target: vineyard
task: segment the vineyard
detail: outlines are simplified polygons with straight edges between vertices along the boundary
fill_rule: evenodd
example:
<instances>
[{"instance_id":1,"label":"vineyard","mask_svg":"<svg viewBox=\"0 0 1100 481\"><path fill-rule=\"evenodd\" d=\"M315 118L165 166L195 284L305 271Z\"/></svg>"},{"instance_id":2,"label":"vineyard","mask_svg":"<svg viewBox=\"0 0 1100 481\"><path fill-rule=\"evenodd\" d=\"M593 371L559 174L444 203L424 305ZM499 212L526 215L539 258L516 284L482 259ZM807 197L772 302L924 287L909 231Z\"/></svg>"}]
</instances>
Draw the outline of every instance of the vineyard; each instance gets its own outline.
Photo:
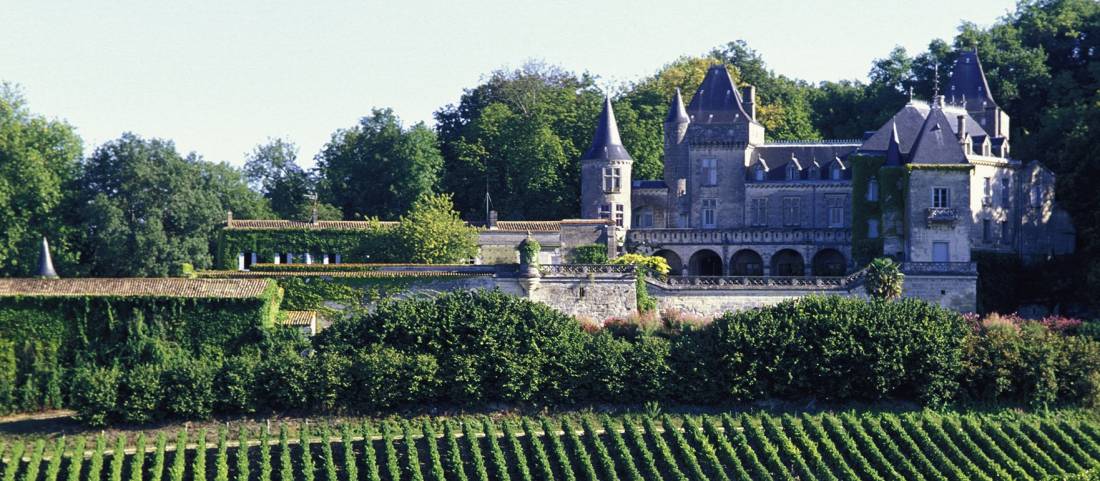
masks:
<instances>
[{"instance_id":1,"label":"vineyard","mask_svg":"<svg viewBox=\"0 0 1100 481\"><path fill-rule=\"evenodd\" d=\"M450 418L358 423L354 425L262 428L258 432L182 430L171 440L164 435L99 436L33 440L10 440L1 444L0 481L349 481L552 481L919 480L1016 480L1073 479L1100 464L1100 422L1075 418L1020 414L974 415L924 413L892 414L730 414L699 416L633 416L581 415L552 418Z\"/></svg>"}]
</instances>

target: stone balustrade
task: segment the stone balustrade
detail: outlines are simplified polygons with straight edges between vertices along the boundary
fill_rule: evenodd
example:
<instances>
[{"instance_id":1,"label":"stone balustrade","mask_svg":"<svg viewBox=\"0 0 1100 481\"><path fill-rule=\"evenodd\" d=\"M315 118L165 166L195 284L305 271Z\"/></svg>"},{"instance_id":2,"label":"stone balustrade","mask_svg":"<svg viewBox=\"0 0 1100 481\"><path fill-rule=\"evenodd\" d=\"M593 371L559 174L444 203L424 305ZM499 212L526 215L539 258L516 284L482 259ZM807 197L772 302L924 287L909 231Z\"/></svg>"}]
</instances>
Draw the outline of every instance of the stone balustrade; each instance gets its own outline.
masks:
<instances>
[{"instance_id":1,"label":"stone balustrade","mask_svg":"<svg viewBox=\"0 0 1100 481\"><path fill-rule=\"evenodd\" d=\"M851 230L844 228L752 228L730 229L689 229L631 229L627 235L627 242L634 245L715 244L810 244L817 245L840 244L851 244Z\"/></svg>"},{"instance_id":2,"label":"stone balustrade","mask_svg":"<svg viewBox=\"0 0 1100 481\"><path fill-rule=\"evenodd\" d=\"M974 276L978 275L977 264L973 262L902 262L901 269L903 273L908 274L920 275L924 274L947 275L961 275Z\"/></svg>"}]
</instances>

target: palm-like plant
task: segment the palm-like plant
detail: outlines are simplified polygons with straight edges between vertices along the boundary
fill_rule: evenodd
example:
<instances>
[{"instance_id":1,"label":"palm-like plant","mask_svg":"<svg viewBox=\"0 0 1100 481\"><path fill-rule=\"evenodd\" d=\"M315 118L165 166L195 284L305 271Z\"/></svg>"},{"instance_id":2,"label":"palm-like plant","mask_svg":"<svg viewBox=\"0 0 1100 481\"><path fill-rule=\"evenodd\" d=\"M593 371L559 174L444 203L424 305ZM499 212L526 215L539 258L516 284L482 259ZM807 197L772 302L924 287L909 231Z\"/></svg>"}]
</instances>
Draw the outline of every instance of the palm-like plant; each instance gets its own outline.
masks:
<instances>
[{"instance_id":1,"label":"palm-like plant","mask_svg":"<svg viewBox=\"0 0 1100 481\"><path fill-rule=\"evenodd\" d=\"M890 300L900 298L903 290L904 275L901 271L899 264L888 258L877 258L870 263L867 269L865 285L866 292L873 298Z\"/></svg>"}]
</instances>

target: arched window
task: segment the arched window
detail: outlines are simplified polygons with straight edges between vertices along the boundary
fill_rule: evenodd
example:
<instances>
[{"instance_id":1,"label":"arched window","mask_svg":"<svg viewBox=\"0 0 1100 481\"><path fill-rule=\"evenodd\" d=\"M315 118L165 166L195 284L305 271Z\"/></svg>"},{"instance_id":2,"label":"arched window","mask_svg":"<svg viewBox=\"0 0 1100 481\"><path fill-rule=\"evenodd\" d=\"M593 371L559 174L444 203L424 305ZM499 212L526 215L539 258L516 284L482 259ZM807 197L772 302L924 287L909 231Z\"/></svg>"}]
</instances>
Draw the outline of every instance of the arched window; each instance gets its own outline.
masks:
<instances>
[{"instance_id":1,"label":"arched window","mask_svg":"<svg viewBox=\"0 0 1100 481\"><path fill-rule=\"evenodd\" d=\"M868 182L867 193L866 197L868 201L877 201L879 196L879 186L876 178L872 177Z\"/></svg>"},{"instance_id":2,"label":"arched window","mask_svg":"<svg viewBox=\"0 0 1100 481\"><path fill-rule=\"evenodd\" d=\"M797 167L796 167L793 162L787 165L787 180L795 180L799 178L799 171Z\"/></svg>"}]
</instances>

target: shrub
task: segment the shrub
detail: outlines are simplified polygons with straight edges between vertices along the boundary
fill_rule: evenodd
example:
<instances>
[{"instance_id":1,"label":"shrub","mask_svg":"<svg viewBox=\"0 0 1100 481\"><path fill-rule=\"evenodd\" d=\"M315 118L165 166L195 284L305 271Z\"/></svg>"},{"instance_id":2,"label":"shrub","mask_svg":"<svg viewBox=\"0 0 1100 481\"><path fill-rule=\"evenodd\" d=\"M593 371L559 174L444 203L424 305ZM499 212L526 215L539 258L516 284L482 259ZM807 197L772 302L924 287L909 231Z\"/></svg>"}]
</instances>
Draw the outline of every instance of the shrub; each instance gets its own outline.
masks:
<instances>
[{"instance_id":1,"label":"shrub","mask_svg":"<svg viewBox=\"0 0 1100 481\"><path fill-rule=\"evenodd\" d=\"M874 400L892 397L915 398L923 402L939 403L950 399L956 391L967 327L959 314L929 303L908 299L896 302L866 301L850 298L813 296L781 303L773 307L728 314L715 321L721 372L731 377L723 380L726 393L741 401L773 396L788 397L817 396L832 400Z\"/></svg>"},{"instance_id":2,"label":"shrub","mask_svg":"<svg viewBox=\"0 0 1100 481\"><path fill-rule=\"evenodd\" d=\"M349 407L364 412L389 408L403 404L432 398L439 386L438 370L439 366L435 358L428 354L408 354L393 348L378 345L374 345L355 351L347 371L348 388L343 398L349 403Z\"/></svg>"},{"instance_id":3,"label":"shrub","mask_svg":"<svg viewBox=\"0 0 1100 481\"><path fill-rule=\"evenodd\" d=\"M126 422L139 423L147 422L156 418L161 400L161 383L162 367L156 364L140 364L129 368L121 375L120 390L120 418Z\"/></svg>"},{"instance_id":4,"label":"shrub","mask_svg":"<svg viewBox=\"0 0 1100 481\"><path fill-rule=\"evenodd\" d=\"M184 418L202 419L211 415L215 401L214 379L221 365L219 360L208 356L196 357L181 355L168 363L162 376L163 396L163 404L167 413Z\"/></svg>"},{"instance_id":5,"label":"shrub","mask_svg":"<svg viewBox=\"0 0 1100 481\"><path fill-rule=\"evenodd\" d=\"M317 336L316 341L319 350L338 351L346 355L375 344L382 344L408 355L433 355L438 362L437 382L444 388L438 393L441 400L459 403L477 403L489 401L515 402L569 400L570 390L582 360L584 336L576 320L540 304L495 291L471 292L451 292L429 300L419 299L382 303L374 313L360 313L338 321Z\"/></svg>"},{"instance_id":6,"label":"shrub","mask_svg":"<svg viewBox=\"0 0 1100 481\"><path fill-rule=\"evenodd\" d=\"M76 368L72 377L71 397L71 408L76 411L76 419L90 426L102 426L106 424L109 415L114 411L118 397L119 383L119 371L115 368L105 368L92 365L87 365Z\"/></svg>"},{"instance_id":7,"label":"shrub","mask_svg":"<svg viewBox=\"0 0 1100 481\"><path fill-rule=\"evenodd\" d=\"M256 408L256 377L259 369L260 357L258 353L249 352L228 358L217 375L215 388L217 392L216 411L226 413L245 414L254 412Z\"/></svg>"},{"instance_id":8,"label":"shrub","mask_svg":"<svg viewBox=\"0 0 1100 481\"><path fill-rule=\"evenodd\" d=\"M868 265L865 283L865 287L867 294L876 299L897 299L901 297L903 289L904 274L901 273L899 264L888 258L877 258Z\"/></svg>"},{"instance_id":9,"label":"shrub","mask_svg":"<svg viewBox=\"0 0 1100 481\"><path fill-rule=\"evenodd\" d=\"M608 261L607 251L608 247L600 244L587 244L574 247L569 258L569 262L573 264L606 264Z\"/></svg>"}]
</instances>

